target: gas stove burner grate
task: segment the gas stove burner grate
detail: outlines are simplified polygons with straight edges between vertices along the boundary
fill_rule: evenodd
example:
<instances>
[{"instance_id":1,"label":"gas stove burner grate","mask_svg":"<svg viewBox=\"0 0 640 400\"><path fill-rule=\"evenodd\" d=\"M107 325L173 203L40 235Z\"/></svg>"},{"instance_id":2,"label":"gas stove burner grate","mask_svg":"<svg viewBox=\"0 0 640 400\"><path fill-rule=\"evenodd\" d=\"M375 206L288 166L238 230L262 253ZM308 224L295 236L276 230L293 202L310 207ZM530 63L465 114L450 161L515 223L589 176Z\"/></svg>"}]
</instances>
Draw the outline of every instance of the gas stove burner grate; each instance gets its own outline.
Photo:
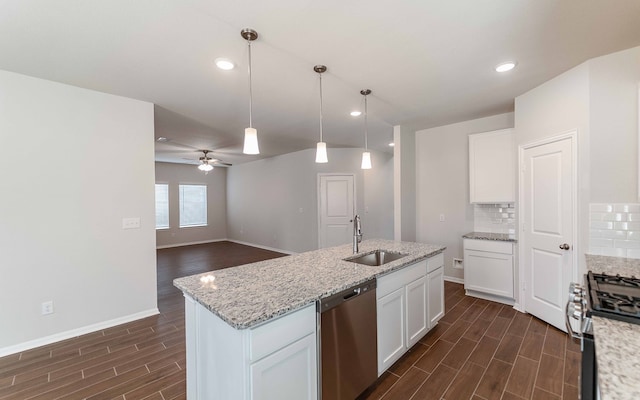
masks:
<instances>
[{"instance_id":1,"label":"gas stove burner grate","mask_svg":"<svg viewBox=\"0 0 640 400\"><path fill-rule=\"evenodd\" d=\"M623 295L619 295L606 292L595 291L595 297L598 301L595 301L593 306L596 310L613 312L624 315L640 318L640 298Z\"/></svg>"},{"instance_id":2,"label":"gas stove burner grate","mask_svg":"<svg viewBox=\"0 0 640 400\"><path fill-rule=\"evenodd\" d=\"M633 277L622 277L619 275L614 276L602 274L594 274L593 276L596 282L601 283L610 284L619 286L636 287L640 288L640 279Z\"/></svg>"}]
</instances>

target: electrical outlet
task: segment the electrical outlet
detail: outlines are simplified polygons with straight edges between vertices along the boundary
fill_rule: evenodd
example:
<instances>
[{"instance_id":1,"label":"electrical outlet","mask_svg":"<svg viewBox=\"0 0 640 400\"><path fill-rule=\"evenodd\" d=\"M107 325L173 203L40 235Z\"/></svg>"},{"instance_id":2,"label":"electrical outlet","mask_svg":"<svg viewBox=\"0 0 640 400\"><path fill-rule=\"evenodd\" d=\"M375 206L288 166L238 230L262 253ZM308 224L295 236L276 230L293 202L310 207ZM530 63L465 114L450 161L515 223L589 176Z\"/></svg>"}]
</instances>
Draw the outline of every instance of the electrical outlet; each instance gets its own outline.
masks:
<instances>
[{"instance_id":1,"label":"electrical outlet","mask_svg":"<svg viewBox=\"0 0 640 400\"><path fill-rule=\"evenodd\" d=\"M445 220L445 214L440 214L439 219L440 222L444 222Z\"/></svg>"},{"instance_id":2,"label":"electrical outlet","mask_svg":"<svg viewBox=\"0 0 640 400\"><path fill-rule=\"evenodd\" d=\"M42 315L46 315L53 314L54 312L53 301L46 301L41 304L41 313Z\"/></svg>"}]
</instances>

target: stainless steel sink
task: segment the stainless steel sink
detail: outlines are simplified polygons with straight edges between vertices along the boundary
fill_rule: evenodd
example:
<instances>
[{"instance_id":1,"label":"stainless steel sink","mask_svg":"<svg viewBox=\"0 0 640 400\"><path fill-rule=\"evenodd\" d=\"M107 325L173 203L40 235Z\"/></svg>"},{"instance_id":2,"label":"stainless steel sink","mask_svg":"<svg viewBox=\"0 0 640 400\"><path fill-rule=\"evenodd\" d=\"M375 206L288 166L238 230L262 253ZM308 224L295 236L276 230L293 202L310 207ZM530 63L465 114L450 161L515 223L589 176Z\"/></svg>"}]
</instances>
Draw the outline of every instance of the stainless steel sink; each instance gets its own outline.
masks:
<instances>
[{"instance_id":1,"label":"stainless steel sink","mask_svg":"<svg viewBox=\"0 0 640 400\"><path fill-rule=\"evenodd\" d=\"M359 264L371 266L381 266L385 264L399 259L406 256L406 254L399 253L382 250L376 250L374 252L351 258L344 259L347 261Z\"/></svg>"}]
</instances>

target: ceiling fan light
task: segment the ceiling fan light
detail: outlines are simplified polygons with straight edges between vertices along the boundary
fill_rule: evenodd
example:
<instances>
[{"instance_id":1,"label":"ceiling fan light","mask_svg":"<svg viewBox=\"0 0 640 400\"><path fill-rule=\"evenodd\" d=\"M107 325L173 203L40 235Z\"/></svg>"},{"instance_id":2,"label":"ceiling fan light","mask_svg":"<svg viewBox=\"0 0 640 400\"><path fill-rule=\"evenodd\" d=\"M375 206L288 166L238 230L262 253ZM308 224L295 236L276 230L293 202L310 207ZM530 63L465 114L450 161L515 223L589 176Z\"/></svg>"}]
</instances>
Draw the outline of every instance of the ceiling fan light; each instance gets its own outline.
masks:
<instances>
[{"instance_id":1,"label":"ceiling fan light","mask_svg":"<svg viewBox=\"0 0 640 400\"><path fill-rule=\"evenodd\" d=\"M327 163L328 161L327 151L325 142L318 142L317 145L315 162L318 163Z\"/></svg>"},{"instance_id":2,"label":"ceiling fan light","mask_svg":"<svg viewBox=\"0 0 640 400\"><path fill-rule=\"evenodd\" d=\"M206 172L208 172L214 169L215 168L211 165L207 163L203 163L198 166L199 171L200 170Z\"/></svg>"},{"instance_id":3,"label":"ceiling fan light","mask_svg":"<svg viewBox=\"0 0 640 400\"><path fill-rule=\"evenodd\" d=\"M244 146L242 153L252 155L259 154L259 150L257 134L257 130L250 127L245 129Z\"/></svg>"},{"instance_id":4,"label":"ceiling fan light","mask_svg":"<svg viewBox=\"0 0 640 400\"><path fill-rule=\"evenodd\" d=\"M371 160L371 156L369 151L365 151L362 155L362 160L361 169L371 169L372 167Z\"/></svg>"}]
</instances>

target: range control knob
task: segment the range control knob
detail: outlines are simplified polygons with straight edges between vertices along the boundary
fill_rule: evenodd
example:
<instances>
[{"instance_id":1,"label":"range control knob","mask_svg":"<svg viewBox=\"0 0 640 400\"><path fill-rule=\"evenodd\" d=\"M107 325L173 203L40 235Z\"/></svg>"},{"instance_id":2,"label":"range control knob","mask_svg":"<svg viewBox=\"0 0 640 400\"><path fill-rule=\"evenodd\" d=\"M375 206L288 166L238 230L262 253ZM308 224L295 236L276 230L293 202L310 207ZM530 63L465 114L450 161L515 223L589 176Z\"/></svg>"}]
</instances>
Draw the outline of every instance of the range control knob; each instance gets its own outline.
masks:
<instances>
[{"instance_id":1,"label":"range control knob","mask_svg":"<svg viewBox=\"0 0 640 400\"><path fill-rule=\"evenodd\" d=\"M573 318L577 320L581 320L583 315L581 307L579 304L574 303L568 305L570 311L569 315Z\"/></svg>"}]
</instances>

